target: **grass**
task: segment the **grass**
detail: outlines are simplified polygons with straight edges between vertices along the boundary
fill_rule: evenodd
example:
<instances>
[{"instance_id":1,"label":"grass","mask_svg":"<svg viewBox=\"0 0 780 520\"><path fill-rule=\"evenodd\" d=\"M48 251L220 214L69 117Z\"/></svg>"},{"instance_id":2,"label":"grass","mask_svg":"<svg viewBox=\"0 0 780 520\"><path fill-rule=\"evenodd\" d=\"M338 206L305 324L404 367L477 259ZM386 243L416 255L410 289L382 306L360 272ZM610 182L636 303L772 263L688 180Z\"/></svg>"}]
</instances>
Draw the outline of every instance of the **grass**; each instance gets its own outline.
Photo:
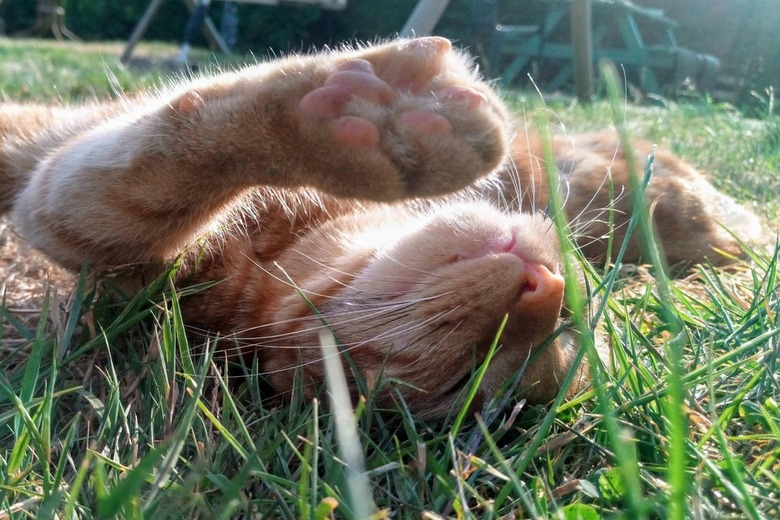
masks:
<instances>
[{"instance_id":1,"label":"grass","mask_svg":"<svg viewBox=\"0 0 780 520\"><path fill-rule=\"evenodd\" d=\"M151 89L164 85L171 75L181 75L181 70L171 61L178 53L178 49L170 45L153 43L140 45L135 51L131 60L132 68L125 67L118 61L123 49L123 43L90 44L82 46L45 40L17 40L0 38L0 100L58 102L67 103L86 99L116 97L146 89ZM194 49L190 55L190 60L207 68L218 63L208 51ZM219 66L229 66L254 61L248 57L230 57L219 60Z\"/></svg>"},{"instance_id":2,"label":"grass","mask_svg":"<svg viewBox=\"0 0 780 520\"><path fill-rule=\"evenodd\" d=\"M601 302L581 299L577 316L600 322L613 348L613 370L595 370L596 386L569 402L560 397L549 406L528 407L512 398L508 407L489 406L476 421L429 424L416 419L402 407L379 415L369 399L356 402L354 412L337 420L326 405L295 394L287 404L269 400L255 366L235 367L229 373L207 353L191 353L178 306L178 294L164 277L120 306L111 295L94 293L83 274L66 307L52 295L44 303L37 326L29 326L2 305L5 325L26 341L0 340L0 518L239 518L348 518L365 509L396 518L598 518L603 516L649 518L775 518L780 516L780 282L777 252L755 251L750 266L724 271L702 266L686 280L669 280L661 271L626 282L613 270L596 270L584 264L591 289L602 296ZM540 113L571 132L625 123L625 132L660 142L712 174L715 183L774 222L780 209L780 126L774 118L746 119L733 109L706 101L646 108L605 101L585 107L568 100L542 102L531 94L510 96L519 108ZM156 73L125 70L117 64L118 46L78 47L41 42L0 40L0 90L6 98L69 101L150 87L160 80ZM350 472L340 447L341 425L352 416L365 472ZM367 479L371 495L349 493L356 480ZM160 47L145 52L174 54L175 49ZM589 320L582 320L586 341L590 337Z\"/></svg>"}]
</instances>

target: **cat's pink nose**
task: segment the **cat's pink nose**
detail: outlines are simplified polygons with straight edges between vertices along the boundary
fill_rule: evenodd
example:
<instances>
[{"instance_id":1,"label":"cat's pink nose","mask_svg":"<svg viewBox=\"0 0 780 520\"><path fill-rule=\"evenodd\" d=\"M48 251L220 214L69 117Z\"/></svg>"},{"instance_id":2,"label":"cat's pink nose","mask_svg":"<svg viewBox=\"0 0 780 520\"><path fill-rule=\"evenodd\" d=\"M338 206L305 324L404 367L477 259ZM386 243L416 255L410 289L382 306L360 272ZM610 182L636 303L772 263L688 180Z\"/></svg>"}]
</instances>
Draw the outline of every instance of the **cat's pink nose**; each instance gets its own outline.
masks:
<instances>
[{"instance_id":1,"label":"cat's pink nose","mask_svg":"<svg viewBox=\"0 0 780 520\"><path fill-rule=\"evenodd\" d=\"M527 280L523 290L522 298L528 301L541 298L546 300L557 295L563 296L565 285L564 279L560 274L552 272L549 268L542 264L528 262L526 266L526 274Z\"/></svg>"},{"instance_id":2,"label":"cat's pink nose","mask_svg":"<svg viewBox=\"0 0 780 520\"><path fill-rule=\"evenodd\" d=\"M526 279L518 298L516 310L530 318L532 316L558 316L563 301L565 284L564 279L561 275L552 271L542 264L527 261L525 273Z\"/></svg>"}]
</instances>

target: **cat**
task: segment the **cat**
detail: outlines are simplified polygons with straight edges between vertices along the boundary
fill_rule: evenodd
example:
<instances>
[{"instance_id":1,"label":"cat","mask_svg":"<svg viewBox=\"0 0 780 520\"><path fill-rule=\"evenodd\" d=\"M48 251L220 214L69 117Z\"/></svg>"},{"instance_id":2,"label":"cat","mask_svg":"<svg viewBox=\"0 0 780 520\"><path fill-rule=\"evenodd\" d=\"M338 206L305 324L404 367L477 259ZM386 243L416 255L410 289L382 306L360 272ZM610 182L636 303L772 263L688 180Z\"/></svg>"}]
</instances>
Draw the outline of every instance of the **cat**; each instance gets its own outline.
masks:
<instances>
[{"instance_id":1,"label":"cat","mask_svg":"<svg viewBox=\"0 0 780 520\"><path fill-rule=\"evenodd\" d=\"M11 213L18 233L60 265L78 271L86 261L97 270L118 270L130 281L144 280L178 257L183 259L182 282L218 281L214 286L183 301L183 311L190 328L220 335L219 343L227 352L258 356L259 366L277 392L289 392L300 381L310 396L324 379L318 332L324 328L331 330L381 406L392 406L399 395L420 418L440 419L461 402L474 368L483 362L505 315L509 315L498 349L478 389L474 406L482 404L509 378L522 369L519 388L530 403L552 400L577 357L575 335L560 328L564 286L555 229L542 213L549 198L539 136L518 130L499 95L481 79L467 56L441 37L429 37L269 61L235 72L184 82L162 94L74 107L0 104L0 213ZM721 221L752 233L760 227L756 217L716 191L699 173L676 157L659 151L655 156L655 176L647 191L669 263L725 262L740 252L737 241L717 224ZM604 262L609 232L621 241L631 211L626 160L614 133L553 137L560 186L585 255ZM586 365L575 369L570 395L588 384ZM641 250L632 242L624 261L640 261ZM637 156L651 152L649 143L636 142Z\"/></svg>"}]
</instances>

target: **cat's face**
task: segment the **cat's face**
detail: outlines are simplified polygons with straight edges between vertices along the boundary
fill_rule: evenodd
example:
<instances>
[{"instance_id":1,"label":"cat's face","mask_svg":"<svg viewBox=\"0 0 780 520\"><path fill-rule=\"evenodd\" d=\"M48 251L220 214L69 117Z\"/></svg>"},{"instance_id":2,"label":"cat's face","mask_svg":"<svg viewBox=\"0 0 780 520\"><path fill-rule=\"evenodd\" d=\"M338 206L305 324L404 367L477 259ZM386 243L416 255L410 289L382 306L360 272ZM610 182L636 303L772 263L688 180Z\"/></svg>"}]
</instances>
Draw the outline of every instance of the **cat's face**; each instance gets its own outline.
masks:
<instances>
[{"instance_id":1,"label":"cat's face","mask_svg":"<svg viewBox=\"0 0 780 520\"><path fill-rule=\"evenodd\" d=\"M263 355L265 370L278 390L293 388L295 367L303 370L304 381L322 381L324 377L316 338L323 319L372 389L381 389L377 396L379 404L389 404L391 385L400 391L410 408L423 417L442 417L461 399L473 370L483 362L505 315L509 316L498 350L482 383L477 401L481 402L529 360L535 348L546 340L558 326L564 285L558 270L558 248L551 222L541 217L524 214L506 215L486 204L472 203L433 209L426 215L357 214L361 222L337 222L298 242L279 262L321 315L315 318L300 295L291 290L273 320L280 343L304 345L298 349L267 349ZM521 383L539 400L554 397L561 375L558 370L557 342L531 363Z\"/></svg>"}]
</instances>

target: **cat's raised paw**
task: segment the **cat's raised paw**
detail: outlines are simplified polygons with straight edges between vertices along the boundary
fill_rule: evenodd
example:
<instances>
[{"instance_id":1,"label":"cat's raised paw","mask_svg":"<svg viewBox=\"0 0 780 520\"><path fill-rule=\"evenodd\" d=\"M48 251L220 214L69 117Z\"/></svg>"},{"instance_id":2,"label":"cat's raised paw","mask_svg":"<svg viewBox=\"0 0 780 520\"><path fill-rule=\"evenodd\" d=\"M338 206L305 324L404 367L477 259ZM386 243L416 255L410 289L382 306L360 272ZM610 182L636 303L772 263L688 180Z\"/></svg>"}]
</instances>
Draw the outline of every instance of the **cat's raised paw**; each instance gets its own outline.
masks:
<instances>
[{"instance_id":1,"label":"cat's raised paw","mask_svg":"<svg viewBox=\"0 0 780 520\"><path fill-rule=\"evenodd\" d=\"M335 55L335 63L320 85L303 95L298 104L302 130L309 139L319 139L322 160L327 170L320 187L336 195L388 200L448 193L462 188L501 165L507 151L507 117L503 105L488 85L482 82L465 57L454 50L447 39L431 37L412 40L401 40L343 55Z\"/></svg>"}]
</instances>

